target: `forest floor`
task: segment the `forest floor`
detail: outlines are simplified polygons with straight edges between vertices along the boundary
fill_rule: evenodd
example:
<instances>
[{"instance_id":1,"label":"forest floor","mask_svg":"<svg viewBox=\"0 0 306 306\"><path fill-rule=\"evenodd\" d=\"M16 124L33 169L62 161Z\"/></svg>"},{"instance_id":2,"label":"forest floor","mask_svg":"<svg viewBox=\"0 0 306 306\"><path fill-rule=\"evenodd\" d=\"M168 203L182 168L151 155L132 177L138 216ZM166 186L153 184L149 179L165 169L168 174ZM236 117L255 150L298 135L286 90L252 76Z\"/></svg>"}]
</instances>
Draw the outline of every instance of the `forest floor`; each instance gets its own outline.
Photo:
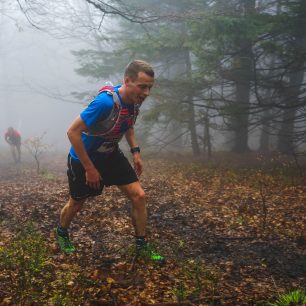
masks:
<instances>
[{"instance_id":1,"label":"forest floor","mask_svg":"<svg viewBox=\"0 0 306 306\"><path fill-rule=\"evenodd\" d=\"M159 160L146 160L141 182L147 194L149 216L148 233L149 241L168 259L164 265L155 264L143 258L135 258L133 232L130 220L130 204L115 187L106 188L101 196L87 201L83 210L75 219L71 227L72 238L77 247L77 253L70 255L61 254L55 242L54 229L58 221L60 210L68 199L65 158L56 156L54 161L45 162L44 170L38 175L32 162L24 162L17 166L8 161L0 163L0 305L253 305L265 305L269 301L275 301L282 294L305 288L306 262L305 210L306 198L305 172L294 164L274 157L268 160L256 160L253 165L249 160L236 162L229 160L214 162Z\"/></svg>"}]
</instances>

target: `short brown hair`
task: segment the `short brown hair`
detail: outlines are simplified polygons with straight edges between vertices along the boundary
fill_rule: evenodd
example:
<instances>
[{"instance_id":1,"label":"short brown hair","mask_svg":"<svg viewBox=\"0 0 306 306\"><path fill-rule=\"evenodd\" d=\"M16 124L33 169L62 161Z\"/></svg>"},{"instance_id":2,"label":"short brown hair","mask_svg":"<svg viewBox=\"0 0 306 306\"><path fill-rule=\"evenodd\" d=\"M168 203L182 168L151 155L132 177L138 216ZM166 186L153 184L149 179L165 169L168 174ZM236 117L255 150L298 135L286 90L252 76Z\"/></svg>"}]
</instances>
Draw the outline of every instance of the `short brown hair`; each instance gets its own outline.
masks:
<instances>
[{"instance_id":1,"label":"short brown hair","mask_svg":"<svg viewBox=\"0 0 306 306\"><path fill-rule=\"evenodd\" d=\"M151 65L148 63L142 60L134 60L128 64L125 70L124 77L129 77L133 80L137 79L138 74L139 72L143 72L153 78L154 78L154 71Z\"/></svg>"}]
</instances>

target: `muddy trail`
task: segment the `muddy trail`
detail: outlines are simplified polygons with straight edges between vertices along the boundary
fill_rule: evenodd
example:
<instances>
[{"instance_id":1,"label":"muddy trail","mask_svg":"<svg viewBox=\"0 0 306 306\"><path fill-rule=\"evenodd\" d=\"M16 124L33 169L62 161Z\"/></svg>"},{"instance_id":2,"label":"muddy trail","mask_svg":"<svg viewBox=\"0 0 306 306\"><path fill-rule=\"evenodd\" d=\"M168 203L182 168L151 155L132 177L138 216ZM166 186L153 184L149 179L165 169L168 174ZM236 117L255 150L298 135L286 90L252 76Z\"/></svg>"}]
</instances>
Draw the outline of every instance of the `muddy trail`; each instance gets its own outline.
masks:
<instances>
[{"instance_id":1,"label":"muddy trail","mask_svg":"<svg viewBox=\"0 0 306 306\"><path fill-rule=\"evenodd\" d=\"M13 266L2 264L0 275L0 305L256 305L263 305L268 301L274 301L281 294L300 288L305 288L306 262L305 214L306 190L303 178L278 172L265 172L261 169L232 169L208 166L204 164L155 160L146 161L146 170L140 180L147 194L149 218L147 235L153 246L167 258L166 265L157 265L143 258L136 258L133 247L133 230L130 220L130 204L115 186L104 190L103 195L87 201L82 212L74 219L71 228L71 236L77 247L77 252L72 255L64 255L59 251L54 239L54 229L58 221L60 210L68 199L68 192L64 157L48 165L48 169L38 175L30 162L16 166L10 163L0 164L0 250L2 254L16 247L19 235L31 222L47 247L47 264L31 275L33 281L28 281L21 268L28 269L18 262ZM23 277L23 288L19 286Z\"/></svg>"}]
</instances>

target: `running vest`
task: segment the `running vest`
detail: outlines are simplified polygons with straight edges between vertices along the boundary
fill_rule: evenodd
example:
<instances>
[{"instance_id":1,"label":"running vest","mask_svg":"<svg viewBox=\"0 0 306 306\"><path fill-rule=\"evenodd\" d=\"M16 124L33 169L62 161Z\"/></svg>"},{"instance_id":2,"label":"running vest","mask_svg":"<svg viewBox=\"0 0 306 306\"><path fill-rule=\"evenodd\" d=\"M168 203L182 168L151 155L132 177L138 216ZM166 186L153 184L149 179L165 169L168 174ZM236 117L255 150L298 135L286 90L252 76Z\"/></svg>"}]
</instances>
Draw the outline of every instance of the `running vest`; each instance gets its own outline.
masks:
<instances>
[{"instance_id":1,"label":"running vest","mask_svg":"<svg viewBox=\"0 0 306 306\"><path fill-rule=\"evenodd\" d=\"M122 101L117 88L119 87L103 87L99 92L104 95L108 95L108 97L101 98L102 104L104 98L110 98L106 100L111 100L111 104L109 104L107 115L103 116L99 119L95 119L92 123L91 117L95 110L91 108L90 112L87 112L88 106L80 115L81 118L87 126L87 131L82 133L81 137L86 150L89 156L92 156L97 153L107 156L117 149L120 141L129 128L133 127L139 112L139 105L127 104ZM70 154L73 159L78 160L78 157L73 147L70 147ZM97 112L99 109L99 103L93 107L97 107ZM95 100L92 102L99 100L98 95Z\"/></svg>"},{"instance_id":2,"label":"running vest","mask_svg":"<svg viewBox=\"0 0 306 306\"><path fill-rule=\"evenodd\" d=\"M120 130L123 122L125 122L129 127L133 126L136 121L137 117L139 113L139 105L134 105L134 109L133 114L130 114L128 109L126 107L122 107L120 100L119 95L114 89L114 87L108 86L103 86L98 92L98 94L105 92L113 98L113 107L110 113L107 118L97 122L94 127L90 128L86 134L93 136L99 136L104 137L111 134L120 134Z\"/></svg>"}]
</instances>

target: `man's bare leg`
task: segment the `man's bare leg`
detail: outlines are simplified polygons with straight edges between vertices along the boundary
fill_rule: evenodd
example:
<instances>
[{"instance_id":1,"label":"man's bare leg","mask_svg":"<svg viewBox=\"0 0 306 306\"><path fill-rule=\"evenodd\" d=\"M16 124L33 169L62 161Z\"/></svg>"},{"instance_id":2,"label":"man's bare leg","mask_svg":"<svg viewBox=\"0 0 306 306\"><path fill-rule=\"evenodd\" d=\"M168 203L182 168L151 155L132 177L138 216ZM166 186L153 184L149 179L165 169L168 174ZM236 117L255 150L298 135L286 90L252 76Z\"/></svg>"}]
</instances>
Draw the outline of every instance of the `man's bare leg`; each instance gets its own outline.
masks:
<instances>
[{"instance_id":1,"label":"man's bare leg","mask_svg":"<svg viewBox=\"0 0 306 306\"><path fill-rule=\"evenodd\" d=\"M132 222L135 229L136 243L136 248L139 252L144 251L145 256L147 256L155 262L161 263L165 263L165 257L158 254L148 247L148 245L145 239L147 219L146 199L144 190L142 188L139 182L135 182L127 185L118 186L126 195L130 199L132 203Z\"/></svg>"},{"instance_id":2,"label":"man's bare leg","mask_svg":"<svg viewBox=\"0 0 306 306\"><path fill-rule=\"evenodd\" d=\"M16 155L15 146L14 145L10 145L11 153L13 157L15 163L17 163L17 159Z\"/></svg>"},{"instance_id":3,"label":"man's bare leg","mask_svg":"<svg viewBox=\"0 0 306 306\"><path fill-rule=\"evenodd\" d=\"M63 208L61 211L60 216L60 223L58 227L56 229L56 236L61 250L66 253L71 253L75 251L76 250L74 245L73 244L70 240L69 236L68 231L69 226L75 215L80 211L85 200L75 200L70 197L69 201L67 203Z\"/></svg>"},{"instance_id":4,"label":"man's bare leg","mask_svg":"<svg viewBox=\"0 0 306 306\"><path fill-rule=\"evenodd\" d=\"M144 237L146 232L147 217L146 200L145 193L141 186L139 182L135 182L130 184L118 186L119 189L124 192L127 197L131 200L132 204L132 223L134 227L135 233L136 236L140 236Z\"/></svg>"},{"instance_id":5,"label":"man's bare leg","mask_svg":"<svg viewBox=\"0 0 306 306\"><path fill-rule=\"evenodd\" d=\"M19 145L16 146L17 152L17 161L20 162L21 160L21 146Z\"/></svg>"},{"instance_id":6,"label":"man's bare leg","mask_svg":"<svg viewBox=\"0 0 306 306\"><path fill-rule=\"evenodd\" d=\"M70 197L68 202L67 203L62 209L60 215L60 226L64 229L68 229L70 225L71 222L76 214L81 210L84 203L86 199L80 200L75 200Z\"/></svg>"}]
</instances>

